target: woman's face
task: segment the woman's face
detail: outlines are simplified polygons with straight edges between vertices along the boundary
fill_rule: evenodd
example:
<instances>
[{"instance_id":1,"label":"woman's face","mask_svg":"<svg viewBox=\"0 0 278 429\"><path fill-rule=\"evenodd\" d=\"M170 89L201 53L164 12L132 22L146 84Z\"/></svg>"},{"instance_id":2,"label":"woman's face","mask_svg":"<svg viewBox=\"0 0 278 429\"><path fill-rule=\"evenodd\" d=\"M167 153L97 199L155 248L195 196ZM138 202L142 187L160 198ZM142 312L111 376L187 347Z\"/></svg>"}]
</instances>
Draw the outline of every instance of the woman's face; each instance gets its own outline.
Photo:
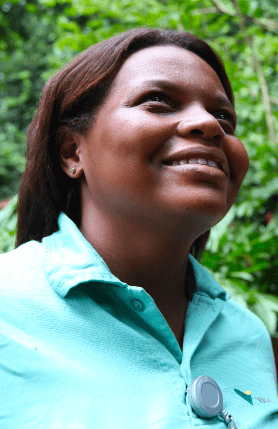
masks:
<instances>
[{"instance_id":1,"label":"woman's face","mask_svg":"<svg viewBox=\"0 0 278 429\"><path fill-rule=\"evenodd\" d=\"M244 146L234 133L236 117L234 110L216 73L205 61L193 53L175 46L155 46L136 52L127 59L116 76L110 93L99 112L96 122L86 136L81 137L78 152L85 177L81 175L80 188L83 214L87 215L95 210L105 211L110 216L119 216L133 222L143 222L147 225L167 224L167 220L188 218L200 225L198 236L220 221L231 207L248 169L249 159ZM222 165L222 171L218 168L187 162L198 158L214 161ZM176 165L180 160L187 163Z\"/></svg>"}]
</instances>

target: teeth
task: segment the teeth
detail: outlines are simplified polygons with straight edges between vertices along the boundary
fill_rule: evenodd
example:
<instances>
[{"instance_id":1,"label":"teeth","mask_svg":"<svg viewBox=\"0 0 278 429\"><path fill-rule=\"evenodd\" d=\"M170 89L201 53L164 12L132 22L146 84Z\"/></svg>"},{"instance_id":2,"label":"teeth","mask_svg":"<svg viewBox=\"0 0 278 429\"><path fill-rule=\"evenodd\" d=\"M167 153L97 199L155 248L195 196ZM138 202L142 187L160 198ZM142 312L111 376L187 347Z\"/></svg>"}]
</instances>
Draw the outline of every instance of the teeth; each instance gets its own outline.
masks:
<instances>
[{"instance_id":1,"label":"teeth","mask_svg":"<svg viewBox=\"0 0 278 429\"><path fill-rule=\"evenodd\" d=\"M207 162L209 166L213 167L218 168L217 164L213 161L208 160Z\"/></svg>"},{"instance_id":2,"label":"teeth","mask_svg":"<svg viewBox=\"0 0 278 429\"><path fill-rule=\"evenodd\" d=\"M199 158L197 159L190 159L189 162L191 164L195 164L199 163L197 164L207 165L207 161L205 159Z\"/></svg>"},{"instance_id":3,"label":"teeth","mask_svg":"<svg viewBox=\"0 0 278 429\"><path fill-rule=\"evenodd\" d=\"M220 169L219 168L216 162L213 161L200 158L197 159L193 158L188 160L173 161L170 165L177 166L177 165L192 164L196 164L207 165L216 168Z\"/></svg>"}]
</instances>

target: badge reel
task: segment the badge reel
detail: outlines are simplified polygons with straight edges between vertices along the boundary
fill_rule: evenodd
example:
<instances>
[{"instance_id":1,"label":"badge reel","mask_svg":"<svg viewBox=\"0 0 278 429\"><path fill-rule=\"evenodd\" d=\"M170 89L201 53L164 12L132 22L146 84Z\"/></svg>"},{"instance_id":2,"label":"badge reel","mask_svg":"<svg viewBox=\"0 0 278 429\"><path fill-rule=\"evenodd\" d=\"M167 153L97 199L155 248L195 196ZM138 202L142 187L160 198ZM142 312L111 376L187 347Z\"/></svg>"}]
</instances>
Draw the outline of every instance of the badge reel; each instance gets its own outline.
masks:
<instances>
[{"instance_id":1,"label":"badge reel","mask_svg":"<svg viewBox=\"0 0 278 429\"><path fill-rule=\"evenodd\" d=\"M203 418L208 419L212 418L217 416L220 421L224 421L227 425L229 429L238 429L231 415L225 410L223 410L223 398L221 390L217 383L213 379L208 376L199 376L189 385L187 390L189 397L189 401L192 408L196 414Z\"/></svg>"}]
</instances>

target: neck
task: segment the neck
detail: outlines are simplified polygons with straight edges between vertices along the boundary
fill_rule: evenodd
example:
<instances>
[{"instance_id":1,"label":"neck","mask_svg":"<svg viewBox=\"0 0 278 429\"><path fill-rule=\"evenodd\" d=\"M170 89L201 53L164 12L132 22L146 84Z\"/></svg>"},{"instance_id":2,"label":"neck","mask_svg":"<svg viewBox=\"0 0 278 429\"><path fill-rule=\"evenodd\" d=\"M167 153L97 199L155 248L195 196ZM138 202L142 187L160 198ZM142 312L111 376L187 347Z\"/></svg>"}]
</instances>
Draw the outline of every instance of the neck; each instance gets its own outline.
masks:
<instances>
[{"instance_id":1,"label":"neck","mask_svg":"<svg viewBox=\"0 0 278 429\"><path fill-rule=\"evenodd\" d=\"M118 225L113 217L113 222L105 221L103 216L98 218L94 213L91 219L82 218L79 230L104 260L113 274L122 281L132 286L140 286L151 296L162 313L169 316L179 308L184 306L187 302L186 293L186 276L189 250L193 241L185 239L185 233L180 233L186 229L176 228L165 228L164 233L157 234L154 230L138 227L132 223L124 222L119 218L122 224ZM188 227L189 232L193 229Z\"/></svg>"}]
</instances>

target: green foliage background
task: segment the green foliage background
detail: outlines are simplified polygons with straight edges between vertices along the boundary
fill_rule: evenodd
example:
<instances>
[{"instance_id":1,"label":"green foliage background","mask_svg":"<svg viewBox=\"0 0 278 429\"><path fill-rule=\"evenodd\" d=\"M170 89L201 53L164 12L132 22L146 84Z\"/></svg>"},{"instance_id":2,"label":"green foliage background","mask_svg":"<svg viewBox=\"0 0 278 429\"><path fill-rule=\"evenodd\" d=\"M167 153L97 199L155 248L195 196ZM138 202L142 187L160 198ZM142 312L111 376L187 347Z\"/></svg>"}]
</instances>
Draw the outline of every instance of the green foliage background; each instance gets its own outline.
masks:
<instances>
[{"instance_id":1,"label":"green foliage background","mask_svg":"<svg viewBox=\"0 0 278 429\"><path fill-rule=\"evenodd\" d=\"M21 176L25 165L25 138L28 127L35 113L43 86L49 77L75 55L93 44L135 27L147 25L154 28L186 30L206 40L219 54L223 60L235 94L238 123L236 134L244 143L250 159L250 167L233 207L222 221L212 229L211 235L201 261L232 297L255 313L265 324L272 338L278 337L276 332L278 311L278 155L277 145L278 115L278 10L276 0L132 0L13 0L0 3L0 200L11 199L10 203L0 212L0 252L9 252L15 247L17 194Z\"/></svg>"}]
</instances>

